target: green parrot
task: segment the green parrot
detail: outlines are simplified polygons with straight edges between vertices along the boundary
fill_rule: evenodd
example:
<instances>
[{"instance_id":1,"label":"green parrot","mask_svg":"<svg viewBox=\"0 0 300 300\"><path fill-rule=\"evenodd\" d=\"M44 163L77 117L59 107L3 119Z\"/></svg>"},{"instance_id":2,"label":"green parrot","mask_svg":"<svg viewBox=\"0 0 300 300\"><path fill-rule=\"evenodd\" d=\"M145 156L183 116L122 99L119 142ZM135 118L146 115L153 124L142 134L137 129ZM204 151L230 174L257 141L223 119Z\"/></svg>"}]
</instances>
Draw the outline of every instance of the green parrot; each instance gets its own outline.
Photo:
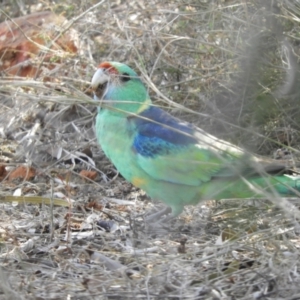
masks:
<instances>
[{"instance_id":1,"label":"green parrot","mask_svg":"<svg viewBox=\"0 0 300 300\"><path fill-rule=\"evenodd\" d=\"M99 66L92 79L91 85L94 92L94 99L100 102L96 119L96 132L97 138L104 152L124 178L137 187L141 188L153 199L162 201L171 208L173 217L177 216L182 212L185 205L194 205L203 200L238 198L262 198L274 193L284 196L297 195L300 188L297 178L284 174L289 170L284 164L264 163L261 159L246 152L240 148L213 136L189 123L179 120L158 107L153 106L145 86L135 71L125 64L116 62L103 62Z\"/></svg>"}]
</instances>

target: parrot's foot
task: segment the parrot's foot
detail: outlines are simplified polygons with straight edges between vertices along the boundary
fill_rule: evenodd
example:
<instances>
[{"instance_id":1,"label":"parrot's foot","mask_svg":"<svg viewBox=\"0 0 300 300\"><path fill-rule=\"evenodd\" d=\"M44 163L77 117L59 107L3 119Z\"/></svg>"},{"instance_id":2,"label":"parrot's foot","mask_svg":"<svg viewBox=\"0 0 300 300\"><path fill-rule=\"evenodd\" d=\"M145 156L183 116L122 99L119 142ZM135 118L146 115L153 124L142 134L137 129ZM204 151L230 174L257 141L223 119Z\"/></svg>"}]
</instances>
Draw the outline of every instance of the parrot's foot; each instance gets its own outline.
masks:
<instances>
[{"instance_id":1,"label":"parrot's foot","mask_svg":"<svg viewBox=\"0 0 300 300\"><path fill-rule=\"evenodd\" d=\"M170 222L172 220L175 218L171 207L164 207L164 208L154 213L151 213L147 215L144 214L143 217L144 222L143 223L144 226L143 229L145 233L151 234L155 233L156 234L165 234L171 231L172 230Z\"/></svg>"},{"instance_id":2,"label":"parrot's foot","mask_svg":"<svg viewBox=\"0 0 300 300\"><path fill-rule=\"evenodd\" d=\"M166 207L162 210L157 212L150 215L146 217L145 218L145 222L149 224L154 222L158 222L159 223L161 221L168 222L175 217L171 216L173 215L169 215L172 211L173 210L169 207ZM166 217L162 219L162 215L163 217L164 215L168 215Z\"/></svg>"},{"instance_id":3,"label":"parrot's foot","mask_svg":"<svg viewBox=\"0 0 300 300\"><path fill-rule=\"evenodd\" d=\"M160 234L164 235L168 233L172 230L170 222L174 217L172 213L172 209L170 207L166 207L161 210L155 213L153 213L145 217L144 222L145 220L145 232L149 234Z\"/></svg>"}]
</instances>

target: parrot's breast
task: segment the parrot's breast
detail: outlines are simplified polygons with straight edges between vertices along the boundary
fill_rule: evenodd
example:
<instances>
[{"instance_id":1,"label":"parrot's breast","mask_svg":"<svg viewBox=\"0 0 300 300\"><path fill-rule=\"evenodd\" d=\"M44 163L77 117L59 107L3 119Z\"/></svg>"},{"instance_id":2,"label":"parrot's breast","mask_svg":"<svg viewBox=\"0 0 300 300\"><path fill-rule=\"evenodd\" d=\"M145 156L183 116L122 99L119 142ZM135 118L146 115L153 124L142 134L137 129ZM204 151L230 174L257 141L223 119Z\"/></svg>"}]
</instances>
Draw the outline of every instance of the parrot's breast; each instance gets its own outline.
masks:
<instances>
[{"instance_id":1,"label":"parrot's breast","mask_svg":"<svg viewBox=\"0 0 300 300\"><path fill-rule=\"evenodd\" d=\"M121 117L110 113L110 110L103 110L98 113L96 120L96 130L98 142L100 143L102 149L106 155L125 179L133 183L138 180L135 178L143 178L143 183L147 182L147 176L144 171L139 168L136 161L136 156L132 150L132 146L134 138L134 128L131 127L126 117ZM139 180L139 186L141 186L141 180Z\"/></svg>"}]
</instances>

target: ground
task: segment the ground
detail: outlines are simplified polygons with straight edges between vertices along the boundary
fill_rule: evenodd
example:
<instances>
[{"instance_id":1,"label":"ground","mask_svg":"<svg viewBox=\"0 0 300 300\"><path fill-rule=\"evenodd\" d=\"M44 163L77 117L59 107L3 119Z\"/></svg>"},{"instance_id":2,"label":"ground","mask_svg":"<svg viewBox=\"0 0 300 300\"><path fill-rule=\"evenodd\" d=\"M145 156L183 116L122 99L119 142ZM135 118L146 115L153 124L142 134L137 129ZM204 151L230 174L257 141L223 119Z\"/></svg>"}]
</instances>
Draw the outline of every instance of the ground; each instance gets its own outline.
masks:
<instances>
[{"instance_id":1,"label":"ground","mask_svg":"<svg viewBox=\"0 0 300 300\"><path fill-rule=\"evenodd\" d=\"M1 206L0 299L275 299L298 299L300 294L299 251L299 198L282 199L275 195L266 199L237 199L201 202L195 207L186 207L184 213L163 228L153 230L144 221L144 214L162 208L161 203L153 203L145 193L125 181L106 158L96 140L93 126L96 110L89 84L97 65L106 60L122 61L136 69L148 86L152 99L171 113L189 121L214 134L260 155L295 161L299 147L299 118L297 82L298 68L293 72L298 60L299 8L293 1L275 1L273 6L263 1L136 1L68 1L35 3L3 1L1 15L0 38L1 70L0 101L0 191ZM30 13L38 13L29 23L39 20L38 26L22 25ZM16 28L13 18L25 16ZM41 16L41 11L52 11Z\"/></svg>"}]
</instances>

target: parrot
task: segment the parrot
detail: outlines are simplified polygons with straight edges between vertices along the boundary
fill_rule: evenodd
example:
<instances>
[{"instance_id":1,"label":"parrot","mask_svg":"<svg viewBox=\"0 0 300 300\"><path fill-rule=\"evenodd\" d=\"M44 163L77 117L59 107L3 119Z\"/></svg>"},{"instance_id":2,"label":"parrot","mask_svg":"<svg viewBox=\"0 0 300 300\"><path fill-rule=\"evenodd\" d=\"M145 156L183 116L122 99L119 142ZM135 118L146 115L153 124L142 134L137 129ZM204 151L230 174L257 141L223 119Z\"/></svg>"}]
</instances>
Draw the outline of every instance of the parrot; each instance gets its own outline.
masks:
<instances>
[{"instance_id":1,"label":"parrot","mask_svg":"<svg viewBox=\"0 0 300 300\"><path fill-rule=\"evenodd\" d=\"M94 100L99 102L95 124L95 129L97 140L105 154L124 178L135 186L145 191L151 199L161 201L170 208L172 217L177 217L184 209L185 205L195 205L204 200L214 200L238 198L265 198L269 195L279 195L283 197L299 195L300 185L296 176L291 176L290 169L283 163L279 163L274 160L265 161L260 157L250 153L243 149L210 134L190 123L180 120L152 103L147 88L136 72L124 63L113 62L102 62L98 67L91 80L91 85L94 95Z\"/></svg>"}]
</instances>

